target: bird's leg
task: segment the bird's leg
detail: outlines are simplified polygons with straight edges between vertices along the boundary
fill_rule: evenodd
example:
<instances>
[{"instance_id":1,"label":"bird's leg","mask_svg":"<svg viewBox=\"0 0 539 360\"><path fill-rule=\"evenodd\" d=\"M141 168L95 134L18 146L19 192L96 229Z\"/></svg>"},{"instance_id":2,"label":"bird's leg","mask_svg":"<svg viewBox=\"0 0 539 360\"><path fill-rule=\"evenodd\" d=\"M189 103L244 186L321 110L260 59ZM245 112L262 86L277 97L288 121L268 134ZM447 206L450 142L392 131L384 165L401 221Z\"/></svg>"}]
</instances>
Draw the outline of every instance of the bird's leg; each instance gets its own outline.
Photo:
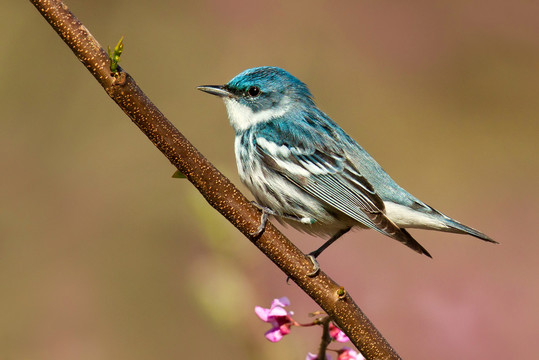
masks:
<instances>
[{"instance_id":1,"label":"bird's leg","mask_svg":"<svg viewBox=\"0 0 539 360\"><path fill-rule=\"evenodd\" d=\"M261 220L260 224L255 232L251 233L252 236L256 237L260 235L264 230L268 220L269 215L276 216L283 218L300 222L304 222L303 219L293 215L287 214L279 214L270 208L263 206L253 201L250 202L261 211Z\"/></svg>"},{"instance_id":2,"label":"bird's leg","mask_svg":"<svg viewBox=\"0 0 539 360\"><path fill-rule=\"evenodd\" d=\"M343 235L347 233L347 232L351 230L351 227L348 227L340 230L335 234L321 246L319 248L314 251L313 251L308 254L314 258L316 258L326 249L333 243Z\"/></svg>"},{"instance_id":3,"label":"bird's leg","mask_svg":"<svg viewBox=\"0 0 539 360\"><path fill-rule=\"evenodd\" d=\"M275 215L275 212L271 209L267 207L265 207L253 201L251 203L260 210L261 210L261 216L260 223L256 231L251 233L252 236L257 237L262 234L264 230L268 220L268 216L271 215Z\"/></svg>"},{"instance_id":4,"label":"bird's leg","mask_svg":"<svg viewBox=\"0 0 539 360\"><path fill-rule=\"evenodd\" d=\"M350 231L351 227L346 227L348 228L341 229L328 240L324 244L314 251L311 252L307 255L313 265L313 271L306 275L310 277L314 276L320 271L320 267L316 259L322 252L338 239L343 235Z\"/></svg>"}]
</instances>

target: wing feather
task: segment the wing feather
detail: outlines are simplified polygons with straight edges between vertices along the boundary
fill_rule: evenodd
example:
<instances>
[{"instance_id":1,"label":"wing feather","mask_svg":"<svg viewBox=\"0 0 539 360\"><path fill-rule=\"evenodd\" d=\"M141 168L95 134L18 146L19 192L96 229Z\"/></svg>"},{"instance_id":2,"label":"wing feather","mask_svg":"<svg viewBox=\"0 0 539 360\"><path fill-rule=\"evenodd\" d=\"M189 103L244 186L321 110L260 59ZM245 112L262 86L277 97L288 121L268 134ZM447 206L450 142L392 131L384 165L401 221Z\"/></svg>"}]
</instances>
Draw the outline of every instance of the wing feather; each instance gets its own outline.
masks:
<instances>
[{"instance_id":1,"label":"wing feather","mask_svg":"<svg viewBox=\"0 0 539 360\"><path fill-rule=\"evenodd\" d=\"M362 176L359 170L346 157L343 152L338 151L336 146L316 148L311 144L276 144L272 139L258 138L256 142L256 150L264 163L283 175L300 188L310 195L320 200L364 225L401 242L418 252L430 256L426 250L407 232L393 223L384 213L385 206L383 201L366 178Z\"/></svg>"}]
</instances>

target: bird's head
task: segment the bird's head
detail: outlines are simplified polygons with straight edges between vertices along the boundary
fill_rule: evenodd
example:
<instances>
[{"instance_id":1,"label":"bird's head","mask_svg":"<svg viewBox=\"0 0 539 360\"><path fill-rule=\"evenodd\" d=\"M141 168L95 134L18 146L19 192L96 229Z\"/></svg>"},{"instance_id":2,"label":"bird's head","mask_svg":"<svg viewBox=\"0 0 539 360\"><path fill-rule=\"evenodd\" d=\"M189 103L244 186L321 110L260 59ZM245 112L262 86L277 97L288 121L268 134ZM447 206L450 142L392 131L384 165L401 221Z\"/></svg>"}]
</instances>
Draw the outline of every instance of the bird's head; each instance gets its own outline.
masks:
<instances>
[{"instance_id":1,"label":"bird's head","mask_svg":"<svg viewBox=\"0 0 539 360\"><path fill-rule=\"evenodd\" d=\"M275 118L282 117L290 111L298 111L307 106L314 106L311 94L306 85L286 71L279 68L266 66L246 70L236 76L225 85L214 85L198 86L199 90L221 97L225 103L231 124L237 132L244 131L252 126Z\"/></svg>"}]
</instances>

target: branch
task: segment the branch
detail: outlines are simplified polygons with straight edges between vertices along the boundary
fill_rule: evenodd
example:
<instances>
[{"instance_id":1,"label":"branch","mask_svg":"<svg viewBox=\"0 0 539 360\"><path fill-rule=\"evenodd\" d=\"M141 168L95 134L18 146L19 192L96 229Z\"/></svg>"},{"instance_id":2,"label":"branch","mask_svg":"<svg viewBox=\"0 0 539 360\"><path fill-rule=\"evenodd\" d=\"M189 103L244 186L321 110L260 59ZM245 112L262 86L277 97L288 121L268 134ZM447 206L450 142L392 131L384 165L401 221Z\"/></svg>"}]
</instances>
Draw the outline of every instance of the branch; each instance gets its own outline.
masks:
<instances>
[{"instance_id":1,"label":"branch","mask_svg":"<svg viewBox=\"0 0 539 360\"><path fill-rule=\"evenodd\" d=\"M262 235L256 238L251 235L257 228L260 222L260 212L239 191L235 186L212 165L165 117L140 89L131 76L118 66L116 75L111 73L109 59L105 51L87 29L69 10L61 0L29 0L33 4L101 85L110 96L150 140L169 160L200 192L208 202L213 207L223 215L321 307L348 336L354 344L367 359L401 359L354 302L344 289L322 272L313 278L307 276L312 269L312 264L303 253L273 226L269 222Z\"/></svg>"}]
</instances>

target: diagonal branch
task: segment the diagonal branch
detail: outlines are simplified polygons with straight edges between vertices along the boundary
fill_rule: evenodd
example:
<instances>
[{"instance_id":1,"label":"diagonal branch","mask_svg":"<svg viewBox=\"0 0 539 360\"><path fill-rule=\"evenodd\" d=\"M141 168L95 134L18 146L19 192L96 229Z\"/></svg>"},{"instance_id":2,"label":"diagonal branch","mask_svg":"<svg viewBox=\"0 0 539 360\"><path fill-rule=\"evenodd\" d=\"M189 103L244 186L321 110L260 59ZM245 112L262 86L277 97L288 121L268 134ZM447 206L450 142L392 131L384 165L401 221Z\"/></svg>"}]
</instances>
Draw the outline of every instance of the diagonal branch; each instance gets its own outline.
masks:
<instances>
[{"instance_id":1,"label":"diagonal branch","mask_svg":"<svg viewBox=\"0 0 539 360\"><path fill-rule=\"evenodd\" d=\"M102 86L109 95L151 141L188 179L200 192L209 203L226 218L317 303L338 325L367 359L400 359L400 358L348 294L323 272L312 278L308 276L312 269L312 264L301 251L269 223L261 236L255 238L251 235L258 227L260 220L260 213L237 189L234 185L213 166L165 117L140 89L131 76L120 68L118 74L111 74L108 55L88 30L69 10L61 0L30 0L32 3Z\"/></svg>"}]
</instances>

